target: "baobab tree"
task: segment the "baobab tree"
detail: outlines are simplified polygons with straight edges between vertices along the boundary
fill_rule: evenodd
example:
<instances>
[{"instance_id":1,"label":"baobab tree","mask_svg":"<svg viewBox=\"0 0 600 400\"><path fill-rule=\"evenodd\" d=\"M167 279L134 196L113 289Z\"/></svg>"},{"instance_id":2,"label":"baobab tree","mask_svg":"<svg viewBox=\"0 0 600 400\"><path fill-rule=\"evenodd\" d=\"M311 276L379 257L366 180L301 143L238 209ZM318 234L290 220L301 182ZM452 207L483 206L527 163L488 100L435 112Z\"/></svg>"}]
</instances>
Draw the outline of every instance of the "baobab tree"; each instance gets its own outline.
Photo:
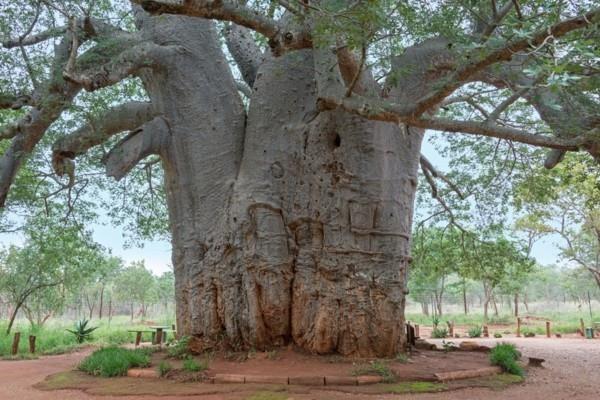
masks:
<instances>
[{"instance_id":1,"label":"baobab tree","mask_svg":"<svg viewBox=\"0 0 600 400\"><path fill-rule=\"evenodd\" d=\"M420 169L436 195L445 178L420 152L425 129L484 136L548 148L547 168L556 165L567 151L584 151L598 158L597 45L598 2L521 1L379 2L180 0L131 2L136 25L117 24L94 9L95 2L30 1L39 11L2 44L27 59L27 47L53 40L55 57L27 90L2 92L2 108L25 109L25 114L3 127L0 138L9 141L0 160L0 203L4 204L17 174L40 143L51 140L53 168L68 188L77 178L76 159L108 141L113 148L101 157L108 175L120 180L145 158L158 156L163 167L175 274L178 332L192 337L193 348L204 349L223 344L236 348L265 348L291 343L313 352L368 356L389 356L405 348L404 309L415 193ZM103 90L130 77L140 78L148 100L118 104L72 132L45 138L48 129L82 93ZM61 14L50 23L38 24L40 12ZM236 82L226 53L232 56L243 80ZM534 113L513 112L514 105L526 103ZM104 11L125 1L97 1Z\"/></svg>"}]
</instances>

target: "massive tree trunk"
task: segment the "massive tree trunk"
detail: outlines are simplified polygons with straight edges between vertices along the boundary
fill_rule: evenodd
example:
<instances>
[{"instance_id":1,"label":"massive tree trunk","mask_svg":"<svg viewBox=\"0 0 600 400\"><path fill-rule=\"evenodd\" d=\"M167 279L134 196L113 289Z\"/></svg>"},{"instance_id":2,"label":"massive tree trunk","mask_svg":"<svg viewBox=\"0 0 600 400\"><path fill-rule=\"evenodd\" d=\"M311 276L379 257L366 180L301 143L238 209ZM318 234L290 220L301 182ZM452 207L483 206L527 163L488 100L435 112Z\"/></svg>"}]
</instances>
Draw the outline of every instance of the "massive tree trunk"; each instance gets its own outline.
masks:
<instances>
[{"instance_id":1,"label":"massive tree trunk","mask_svg":"<svg viewBox=\"0 0 600 400\"><path fill-rule=\"evenodd\" d=\"M153 42L179 41L186 49L167 61L164 68L156 69L142 77L158 116L152 129L166 130L160 151L165 170L175 270L178 332L192 336L195 349L205 349L223 343L234 348L265 348L293 343L315 353L337 352L348 355L375 356L392 355L404 349L405 339L403 314L411 228L422 132L403 129L396 124L368 121L341 111L317 111L313 50L296 51L264 62L257 74L247 118L211 21L165 16L146 20L144 29L158 35Z\"/></svg>"}]
</instances>

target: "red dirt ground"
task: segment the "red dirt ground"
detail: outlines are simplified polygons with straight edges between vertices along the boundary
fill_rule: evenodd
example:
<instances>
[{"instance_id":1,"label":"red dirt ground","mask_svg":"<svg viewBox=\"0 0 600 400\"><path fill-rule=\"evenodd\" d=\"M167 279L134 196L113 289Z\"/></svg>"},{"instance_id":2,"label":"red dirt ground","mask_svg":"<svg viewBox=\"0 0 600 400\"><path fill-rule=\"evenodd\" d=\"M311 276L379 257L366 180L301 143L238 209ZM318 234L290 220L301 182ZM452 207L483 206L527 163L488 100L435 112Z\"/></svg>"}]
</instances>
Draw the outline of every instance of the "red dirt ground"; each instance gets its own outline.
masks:
<instances>
[{"instance_id":1,"label":"red dirt ground","mask_svg":"<svg viewBox=\"0 0 600 400\"><path fill-rule=\"evenodd\" d=\"M327 357L304 354L289 350L283 350L269 357L269 353L258 353L253 357L243 362L228 361L220 357L215 358L210 364L209 375L222 374L284 376L352 376L353 371L369 363L365 360L348 360L338 357ZM399 377L399 381L434 380L434 373L453 371L459 369L475 369L489 366L487 354L468 352L454 352L447 354L436 351L418 351L409 363L389 362L389 366Z\"/></svg>"},{"instance_id":2,"label":"red dirt ground","mask_svg":"<svg viewBox=\"0 0 600 400\"><path fill-rule=\"evenodd\" d=\"M298 400L355 400L406 399L439 400L461 399L471 400L524 399L529 400L596 399L600 398L600 340L570 339L552 339L533 338L529 339L511 339L505 340L516 343L525 356L541 357L547 360L545 369L532 369L526 383L509 387L501 392L480 388L469 388L449 392L413 395L371 394L354 394L328 391L316 388L300 393L290 394L289 399ZM71 369L85 356L86 352L58 356L44 357L37 360L17 361L0 361L0 400L86 400L90 399L103 400L170 400L178 399L197 400L217 400L246 399L248 395L218 393L199 396L95 396L76 390L41 391L32 387L49 375ZM492 345L496 340L480 340L481 344ZM301 366L298 371L307 367L297 359L296 367ZM226 364L215 364L215 368L225 368ZM331 362L332 368L339 368L339 363ZM244 363L246 367L250 368L251 364ZM460 338L452 340L459 343ZM268 364L263 359L262 364ZM286 357L285 352L281 357Z\"/></svg>"}]
</instances>

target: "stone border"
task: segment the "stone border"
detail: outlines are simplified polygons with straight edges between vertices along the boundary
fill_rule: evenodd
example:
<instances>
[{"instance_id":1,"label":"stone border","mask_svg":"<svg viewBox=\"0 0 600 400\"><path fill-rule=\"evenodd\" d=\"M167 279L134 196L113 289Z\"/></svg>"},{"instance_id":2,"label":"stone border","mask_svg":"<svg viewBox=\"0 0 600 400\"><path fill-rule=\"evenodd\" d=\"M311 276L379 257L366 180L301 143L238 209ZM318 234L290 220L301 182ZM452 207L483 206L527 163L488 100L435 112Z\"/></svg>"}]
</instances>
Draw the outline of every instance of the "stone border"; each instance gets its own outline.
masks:
<instances>
[{"instance_id":1,"label":"stone border","mask_svg":"<svg viewBox=\"0 0 600 400\"><path fill-rule=\"evenodd\" d=\"M475 369L467 370L463 370L447 372L438 373L434 374L434 375L438 381L443 382L465 379L475 378L489 376L498 374L502 373L502 368L495 366L487 367Z\"/></svg>"},{"instance_id":2,"label":"stone border","mask_svg":"<svg viewBox=\"0 0 600 400\"><path fill-rule=\"evenodd\" d=\"M354 377L350 376L292 376L288 377L282 376L255 375L221 374L217 374L213 377L209 377L206 382L213 384L245 384L249 383L268 384L294 385L305 386L359 386L380 383L384 380L379 376L358 376ZM141 369L129 369L127 373L127 377L144 378L159 378L158 372L154 369L149 368Z\"/></svg>"},{"instance_id":3,"label":"stone border","mask_svg":"<svg viewBox=\"0 0 600 400\"><path fill-rule=\"evenodd\" d=\"M224 374L217 374L213 377L209 377L206 382L213 384L273 384L288 385L311 386L360 386L381 383L383 382L383 378L379 376L373 376L365 375L353 377L354 376L292 376L288 377L282 376L256 375ZM503 373L501 367L485 367L476 369L436 373L434 375L437 381L441 382L482 377ZM159 378L158 372L154 369L147 368L145 369L130 369L127 373L127 377L144 378Z\"/></svg>"}]
</instances>

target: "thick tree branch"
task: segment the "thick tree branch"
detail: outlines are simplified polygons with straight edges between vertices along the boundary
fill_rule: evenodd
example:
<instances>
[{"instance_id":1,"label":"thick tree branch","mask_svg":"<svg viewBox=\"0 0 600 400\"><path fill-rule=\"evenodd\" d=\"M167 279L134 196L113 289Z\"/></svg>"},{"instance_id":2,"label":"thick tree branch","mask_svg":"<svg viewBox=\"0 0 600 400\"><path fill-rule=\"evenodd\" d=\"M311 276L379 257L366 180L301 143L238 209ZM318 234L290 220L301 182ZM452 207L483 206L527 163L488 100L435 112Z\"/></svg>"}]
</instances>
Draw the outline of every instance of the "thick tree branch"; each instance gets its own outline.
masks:
<instances>
[{"instance_id":1,"label":"thick tree branch","mask_svg":"<svg viewBox=\"0 0 600 400\"><path fill-rule=\"evenodd\" d=\"M263 53L259 46L255 42L250 29L234 24L229 24L226 29L225 33L226 43L229 51L235 60L241 72L245 82L252 88L259 68L268 56Z\"/></svg>"},{"instance_id":2,"label":"thick tree branch","mask_svg":"<svg viewBox=\"0 0 600 400\"><path fill-rule=\"evenodd\" d=\"M53 146L53 155L52 159L53 167L57 175L62 176L66 174L70 175L71 183L73 180L73 165L71 160L84 153L89 149L104 142L114 135L125 131L132 130L149 121L155 116L151 103L143 102L130 102L110 109L101 115L71 134L56 141Z\"/></svg>"},{"instance_id":3,"label":"thick tree branch","mask_svg":"<svg viewBox=\"0 0 600 400\"><path fill-rule=\"evenodd\" d=\"M223 0L184 0L175 2L171 1L143 0L130 0L134 3L141 5L143 9L151 14L178 14L232 22L260 33L269 39L269 44L275 55L279 55L288 50L311 47L313 42L307 30L291 31L286 31L282 25L257 11L239 2Z\"/></svg>"},{"instance_id":4,"label":"thick tree branch","mask_svg":"<svg viewBox=\"0 0 600 400\"><path fill-rule=\"evenodd\" d=\"M121 30L113 25L94 18L83 17L76 19L77 33L82 40L98 36L104 36L118 33L127 35L132 33ZM41 43L47 40L62 36L71 28L67 25L54 28L32 35L27 35L24 37L18 37L9 39L2 42L2 46L9 49L24 46L29 46Z\"/></svg>"},{"instance_id":5,"label":"thick tree branch","mask_svg":"<svg viewBox=\"0 0 600 400\"><path fill-rule=\"evenodd\" d=\"M411 111L414 116L419 116L436 105L479 72L494 64L511 60L515 55L521 51L539 46L550 38L559 38L575 30L581 29L600 21L600 8L590 11L583 15L573 18L561 21L545 29L541 29L534 33L529 38L510 41L500 48L492 50L482 56L478 55L481 50L467 56L470 61L456 69L454 72L442 78L443 84L435 90L419 99Z\"/></svg>"},{"instance_id":6,"label":"thick tree branch","mask_svg":"<svg viewBox=\"0 0 600 400\"><path fill-rule=\"evenodd\" d=\"M518 129L501 126L487 122L459 121L442 118L417 118L406 115L404 106L375 99L368 99L356 95L349 98L336 97L319 99L319 108L324 111L339 108L372 120L400 123L422 128L448 132L464 133L499 138L536 146L569 151L577 151L584 149L597 158L599 152L598 145L600 133L595 130L590 131L584 134L575 135L571 138L564 138L538 135Z\"/></svg>"},{"instance_id":7,"label":"thick tree branch","mask_svg":"<svg viewBox=\"0 0 600 400\"><path fill-rule=\"evenodd\" d=\"M166 121L163 117L157 117L135 130L116 145L107 155L103 161L106 167L106 174L118 180L122 179L139 161L152 154L161 154L170 138L170 132L169 127Z\"/></svg>"},{"instance_id":8,"label":"thick tree branch","mask_svg":"<svg viewBox=\"0 0 600 400\"><path fill-rule=\"evenodd\" d=\"M75 32L69 30L65 32L63 39L55 46L53 64L50 69L50 77L36 92L36 104L26 115L3 130L0 137L5 138L12 138L11 144L4 152L0 158L0 208L4 206L10 188L20 167L44 135L47 129L60 117L62 113L72 102L77 93L81 90L81 86L77 83L63 79L62 73L69 59L74 38L77 34L79 42L96 35L101 36L106 34L112 37L123 33L104 24L97 26L88 22L84 29L79 29Z\"/></svg>"},{"instance_id":9,"label":"thick tree branch","mask_svg":"<svg viewBox=\"0 0 600 400\"><path fill-rule=\"evenodd\" d=\"M79 84L84 87L87 91L92 91L115 84L144 68L150 68L159 67L165 60L169 60L178 52L182 52L185 50L178 46L165 46L157 45L151 42L144 42L125 50L107 64L105 64L91 70L80 72L65 70L63 74L65 79Z\"/></svg>"},{"instance_id":10,"label":"thick tree branch","mask_svg":"<svg viewBox=\"0 0 600 400\"><path fill-rule=\"evenodd\" d=\"M5 93L0 93L0 109L11 109L16 110L20 109L25 106L32 105L33 101L32 97L26 94L20 95L16 95Z\"/></svg>"}]
</instances>

